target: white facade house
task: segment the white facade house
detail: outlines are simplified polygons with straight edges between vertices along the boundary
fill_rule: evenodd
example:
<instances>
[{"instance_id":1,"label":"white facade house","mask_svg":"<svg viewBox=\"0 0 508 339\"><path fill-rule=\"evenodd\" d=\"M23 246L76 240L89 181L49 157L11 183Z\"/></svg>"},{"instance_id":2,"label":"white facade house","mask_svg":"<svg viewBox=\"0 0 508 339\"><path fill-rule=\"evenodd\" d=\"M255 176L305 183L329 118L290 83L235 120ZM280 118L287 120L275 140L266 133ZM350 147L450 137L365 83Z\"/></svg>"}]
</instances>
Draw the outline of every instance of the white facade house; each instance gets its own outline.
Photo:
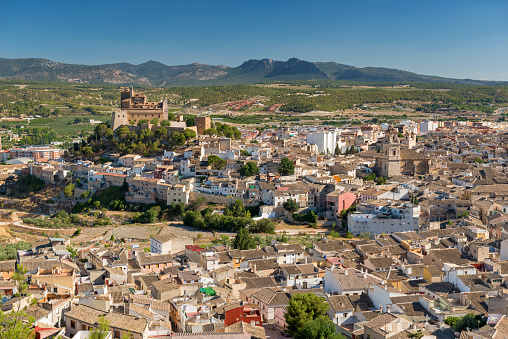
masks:
<instances>
[{"instance_id":1,"label":"white facade house","mask_svg":"<svg viewBox=\"0 0 508 339\"><path fill-rule=\"evenodd\" d=\"M383 206L375 205L370 205L366 203L358 205L356 213L352 213L348 215L348 229L352 234L357 235L362 232L367 232L373 235L398 232L415 231L419 229L420 213L420 207L409 203Z\"/></svg>"},{"instance_id":2,"label":"white facade house","mask_svg":"<svg viewBox=\"0 0 508 339\"><path fill-rule=\"evenodd\" d=\"M164 235L160 235L154 236L150 238L150 252L158 254L173 254L184 250L186 245L193 245L193 239L186 237L178 237L172 234L166 234Z\"/></svg>"},{"instance_id":3,"label":"white facade house","mask_svg":"<svg viewBox=\"0 0 508 339\"><path fill-rule=\"evenodd\" d=\"M365 289L381 282L382 280L365 272L363 272L353 269L332 269L326 268L323 280L323 288L328 294L351 295L360 295L365 293Z\"/></svg>"},{"instance_id":4,"label":"white facade house","mask_svg":"<svg viewBox=\"0 0 508 339\"><path fill-rule=\"evenodd\" d=\"M330 131L326 132L314 132L307 134L306 141L310 144L317 145L319 152L334 154L335 153L335 149L337 145L337 138L338 132L334 131Z\"/></svg>"}]
</instances>

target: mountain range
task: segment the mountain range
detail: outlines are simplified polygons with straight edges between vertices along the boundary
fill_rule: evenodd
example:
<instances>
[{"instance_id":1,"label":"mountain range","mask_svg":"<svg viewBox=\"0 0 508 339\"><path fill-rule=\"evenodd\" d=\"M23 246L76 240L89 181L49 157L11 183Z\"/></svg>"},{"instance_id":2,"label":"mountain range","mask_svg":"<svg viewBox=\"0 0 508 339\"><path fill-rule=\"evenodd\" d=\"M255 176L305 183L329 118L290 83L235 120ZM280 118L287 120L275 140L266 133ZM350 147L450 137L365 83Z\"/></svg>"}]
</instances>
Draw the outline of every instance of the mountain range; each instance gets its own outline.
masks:
<instances>
[{"instance_id":1,"label":"mountain range","mask_svg":"<svg viewBox=\"0 0 508 339\"><path fill-rule=\"evenodd\" d=\"M28 58L12 59L0 58L0 79L18 79L22 80L60 82L149 86L191 86L245 84L252 84L264 82L310 80L340 80L350 82L379 83L386 82L446 82L470 84L497 84L502 82L462 79L456 79L424 75L396 69L377 67L370 67L360 68L334 62L311 62L293 58L286 61L278 61L270 59L254 60L249 60L236 67L218 66L196 63L187 65L169 66L156 61L150 61L137 65L122 63L99 65L92 66L62 63L40 58Z\"/></svg>"}]
</instances>

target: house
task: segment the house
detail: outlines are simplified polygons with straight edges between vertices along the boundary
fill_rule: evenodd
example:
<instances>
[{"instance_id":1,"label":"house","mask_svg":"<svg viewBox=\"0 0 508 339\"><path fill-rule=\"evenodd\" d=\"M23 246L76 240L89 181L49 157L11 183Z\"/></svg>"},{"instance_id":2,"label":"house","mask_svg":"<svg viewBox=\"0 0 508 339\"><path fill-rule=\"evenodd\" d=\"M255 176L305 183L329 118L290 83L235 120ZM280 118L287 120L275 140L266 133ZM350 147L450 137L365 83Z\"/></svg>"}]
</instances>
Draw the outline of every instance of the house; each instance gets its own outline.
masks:
<instances>
[{"instance_id":1,"label":"house","mask_svg":"<svg viewBox=\"0 0 508 339\"><path fill-rule=\"evenodd\" d=\"M146 319L125 314L115 313L108 313L83 305L76 306L65 314L65 318L66 336L71 337L75 335L79 331L87 331L98 327L98 317L103 316L109 321L110 331L113 332L113 338L120 338L125 334L130 334L133 339L144 339L148 338L148 323Z\"/></svg>"},{"instance_id":2,"label":"house","mask_svg":"<svg viewBox=\"0 0 508 339\"><path fill-rule=\"evenodd\" d=\"M371 320L364 324L364 338L371 339L387 339L392 337L397 334L402 333L401 337L407 338L406 330L410 329L412 322L400 316L395 315L390 313L383 313Z\"/></svg>"},{"instance_id":3,"label":"house","mask_svg":"<svg viewBox=\"0 0 508 339\"><path fill-rule=\"evenodd\" d=\"M180 252L184 250L186 245L193 245L193 239L188 237L172 235L174 234L169 234L164 234L150 237L150 252L158 254L174 254Z\"/></svg>"},{"instance_id":4,"label":"house","mask_svg":"<svg viewBox=\"0 0 508 339\"><path fill-rule=\"evenodd\" d=\"M356 195L350 192L344 192L340 190L336 190L326 195L327 210L332 211L336 214L340 214L344 210L346 210L356 203Z\"/></svg>"},{"instance_id":5,"label":"house","mask_svg":"<svg viewBox=\"0 0 508 339\"><path fill-rule=\"evenodd\" d=\"M353 305L350 301L347 295L333 295L331 296L327 296L327 301L330 306L327 312L328 315L333 322L335 324L339 326L347 322L351 322L347 320L352 319L353 314L355 310Z\"/></svg>"},{"instance_id":6,"label":"house","mask_svg":"<svg viewBox=\"0 0 508 339\"><path fill-rule=\"evenodd\" d=\"M359 295L365 293L365 288L369 287L381 282L382 280L365 272L363 273L355 269L332 269L326 268L324 277L323 288L328 294L351 295Z\"/></svg>"},{"instance_id":7,"label":"house","mask_svg":"<svg viewBox=\"0 0 508 339\"><path fill-rule=\"evenodd\" d=\"M262 321L260 309L253 305L243 305L238 307L230 308L226 309L225 314L224 325L229 326L238 322L242 322L256 326L262 326Z\"/></svg>"},{"instance_id":8,"label":"house","mask_svg":"<svg viewBox=\"0 0 508 339\"><path fill-rule=\"evenodd\" d=\"M136 260L140 268L142 274L146 274L151 272L158 273L163 272L164 268L173 266L173 255L169 254L155 254L151 255L141 252L136 256Z\"/></svg>"},{"instance_id":9,"label":"house","mask_svg":"<svg viewBox=\"0 0 508 339\"><path fill-rule=\"evenodd\" d=\"M288 306L289 304L290 295L287 292L278 290L277 288L265 288L255 293L251 297L252 303L258 306L261 311L261 315L263 319L263 321L273 325L275 316L275 308Z\"/></svg>"},{"instance_id":10,"label":"house","mask_svg":"<svg viewBox=\"0 0 508 339\"><path fill-rule=\"evenodd\" d=\"M279 264L288 264L297 263L308 256L304 248L299 244L276 244L272 246L275 250L274 254Z\"/></svg>"},{"instance_id":11,"label":"house","mask_svg":"<svg viewBox=\"0 0 508 339\"><path fill-rule=\"evenodd\" d=\"M460 251L456 248L447 248L445 249L435 249L428 251L427 255L423 256L423 263L426 265L434 265L442 270L445 263L450 263L458 265L462 265L470 262L465 258L463 256Z\"/></svg>"},{"instance_id":12,"label":"house","mask_svg":"<svg viewBox=\"0 0 508 339\"><path fill-rule=\"evenodd\" d=\"M291 264L287 265L283 265L280 270L285 281L282 283L287 286L293 286L299 289L316 288L322 287L323 281L323 272L316 267L312 264Z\"/></svg>"}]
</instances>

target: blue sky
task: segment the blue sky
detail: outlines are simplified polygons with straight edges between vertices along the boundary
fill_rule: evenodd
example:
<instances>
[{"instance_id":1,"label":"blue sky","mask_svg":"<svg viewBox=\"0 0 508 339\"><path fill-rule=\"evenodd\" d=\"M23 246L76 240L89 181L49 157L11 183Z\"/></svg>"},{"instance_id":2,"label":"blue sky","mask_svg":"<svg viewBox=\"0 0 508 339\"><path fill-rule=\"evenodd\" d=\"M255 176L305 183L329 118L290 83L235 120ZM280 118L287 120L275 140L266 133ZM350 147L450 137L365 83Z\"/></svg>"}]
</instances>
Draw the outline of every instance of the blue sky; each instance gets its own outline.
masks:
<instances>
[{"instance_id":1,"label":"blue sky","mask_svg":"<svg viewBox=\"0 0 508 339\"><path fill-rule=\"evenodd\" d=\"M374 66L397 68L423 74L462 78L508 80L508 27L506 20L508 1L429 0L421 1L341 1L301 1L297 0L247 1L243 0L187 1L115 1L111 0L95 1L24 1L4 0L0 12L0 58L40 57L67 63L96 64L127 62L138 64L152 59L170 65L187 64L195 62L236 66L249 59L267 58L285 60L294 57L310 61L334 61L359 67Z\"/></svg>"}]
</instances>

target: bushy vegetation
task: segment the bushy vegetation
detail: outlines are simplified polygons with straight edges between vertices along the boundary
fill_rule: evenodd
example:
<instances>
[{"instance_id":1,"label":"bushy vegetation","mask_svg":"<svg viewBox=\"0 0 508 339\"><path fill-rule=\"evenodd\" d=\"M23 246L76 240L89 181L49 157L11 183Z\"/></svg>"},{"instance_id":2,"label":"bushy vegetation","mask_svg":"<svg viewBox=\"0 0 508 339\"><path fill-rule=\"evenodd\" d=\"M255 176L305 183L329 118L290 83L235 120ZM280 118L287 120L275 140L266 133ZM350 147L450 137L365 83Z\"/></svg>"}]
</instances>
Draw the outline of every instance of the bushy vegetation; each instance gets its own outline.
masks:
<instances>
[{"instance_id":1,"label":"bushy vegetation","mask_svg":"<svg viewBox=\"0 0 508 339\"><path fill-rule=\"evenodd\" d=\"M294 220L300 222L315 223L317 222L317 216L313 211L309 211L306 213L295 213L292 215Z\"/></svg>"},{"instance_id":2,"label":"bushy vegetation","mask_svg":"<svg viewBox=\"0 0 508 339\"><path fill-rule=\"evenodd\" d=\"M452 326L455 331L460 333L468 328L472 330L473 329L478 329L486 324L486 320L480 315L475 316L475 314L469 313L462 317L449 317L444 320L445 324Z\"/></svg>"},{"instance_id":3,"label":"bushy vegetation","mask_svg":"<svg viewBox=\"0 0 508 339\"><path fill-rule=\"evenodd\" d=\"M31 248L31 245L23 241L22 241L17 242L12 244L8 244L0 245L0 261L11 260L13 260L17 258L17 250L27 250Z\"/></svg>"},{"instance_id":4,"label":"bushy vegetation","mask_svg":"<svg viewBox=\"0 0 508 339\"><path fill-rule=\"evenodd\" d=\"M251 161L250 161L243 165L240 170L240 174L243 176L250 176L259 174L260 170L259 169L255 163Z\"/></svg>"},{"instance_id":5,"label":"bushy vegetation","mask_svg":"<svg viewBox=\"0 0 508 339\"><path fill-rule=\"evenodd\" d=\"M234 205L226 208L222 214L217 213L213 213L213 209L209 207L201 211L189 210L183 214L183 222L187 225L200 229L207 230L216 230L231 231L235 232L242 228L246 229L252 233L273 233L275 229L275 222L268 219L262 219L256 222L251 217L251 215L240 200L237 200Z\"/></svg>"},{"instance_id":6,"label":"bushy vegetation","mask_svg":"<svg viewBox=\"0 0 508 339\"><path fill-rule=\"evenodd\" d=\"M40 191L45 185L44 181L32 175L26 175L18 178L16 182L15 187L12 191L12 195L19 195L23 196L32 193L36 193Z\"/></svg>"},{"instance_id":7,"label":"bushy vegetation","mask_svg":"<svg viewBox=\"0 0 508 339\"><path fill-rule=\"evenodd\" d=\"M208 129L204 130L204 134L206 134L212 136L223 137L227 137L233 139L240 139L241 135L241 133L238 129L237 127L217 122L215 122L213 127L212 127Z\"/></svg>"},{"instance_id":8,"label":"bushy vegetation","mask_svg":"<svg viewBox=\"0 0 508 339\"><path fill-rule=\"evenodd\" d=\"M283 203L283 207L286 211L291 212L296 212L299 208L298 202L297 204L296 201L292 199L289 199L289 200Z\"/></svg>"},{"instance_id":9,"label":"bushy vegetation","mask_svg":"<svg viewBox=\"0 0 508 339\"><path fill-rule=\"evenodd\" d=\"M39 217L37 218L27 218L23 219L24 223L32 225L36 227L43 228L59 229L62 228L74 228L77 226L86 226L87 224L86 220L77 214L69 214L65 211L61 210L47 219ZM94 226L98 226L104 223L105 220L101 220L94 222ZM111 224L111 220L106 224Z\"/></svg>"},{"instance_id":10,"label":"bushy vegetation","mask_svg":"<svg viewBox=\"0 0 508 339\"><path fill-rule=\"evenodd\" d=\"M114 132L105 124L98 124L94 130L94 133L80 143L75 143L68 151L72 155L89 157L102 150L114 148L122 154L140 154L147 156L155 154L167 149L183 146L187 143L196 138L196 131L189 129L185 129L181 132L175 132L169 133L166 128L162 126L154 131L147 128L142 130L138 133L129 130L127 126L121 127Z\"/></svg>"},{"instance_id":11,"label":"bushy vegetation","mask_svg":"<svg viewBox=\"0 0 508 339\"><path fill-rule=\"evenodd\" d=\"M278 170L278 171L282 176L286 175L290 175L294 174L294 168L295 166L293 162L288 158L283 158L280 163Z\"/></svg>"}]
</instances>

